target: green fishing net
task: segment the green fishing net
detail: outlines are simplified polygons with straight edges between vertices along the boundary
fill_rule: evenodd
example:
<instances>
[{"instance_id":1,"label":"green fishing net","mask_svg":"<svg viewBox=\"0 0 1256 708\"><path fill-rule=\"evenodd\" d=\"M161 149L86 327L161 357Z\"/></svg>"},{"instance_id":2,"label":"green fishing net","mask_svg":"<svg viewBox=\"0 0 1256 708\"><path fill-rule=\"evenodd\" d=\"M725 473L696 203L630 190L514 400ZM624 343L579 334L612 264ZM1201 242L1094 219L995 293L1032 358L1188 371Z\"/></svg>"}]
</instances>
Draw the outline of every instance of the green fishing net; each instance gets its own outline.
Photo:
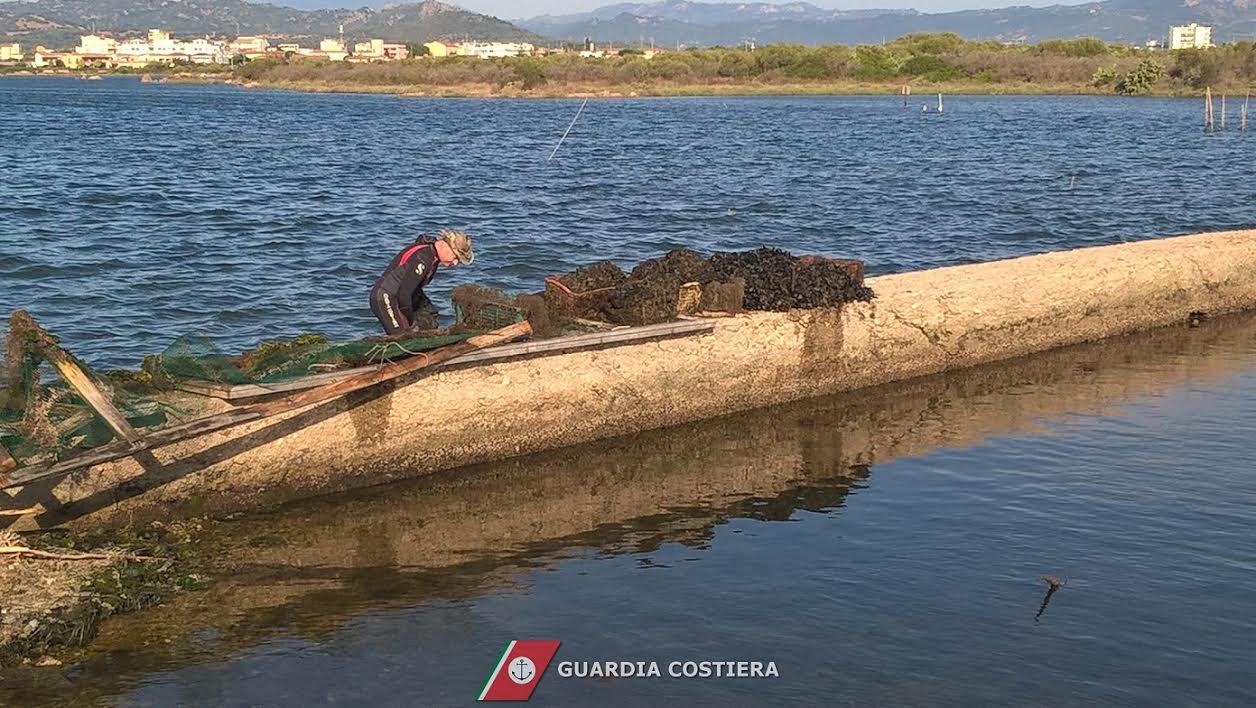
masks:
<instances>
[{"instance_id":1,"label":"green fishing net","mask_svg":"<svg viewBox=\"0 0 1256 708\"><path fill-rule=\"evenodd\" d=\"M350 342L332 342L320 335L306 334L291 339L267 341L240 355L230 356L205 336L182 335L160 353L146 357L139 370L96 371L79 360L73 360L96 384L135 429L160 426L195 412L177 409L169 402L178 399L164 394L195 383L225 385L278 383L307 376L385 363L460 342L487 329L462 326L449 331L422 333L396 338L373 338ZM103 445L114 439L112 431L81 397L62 382L44 354L59 342L41 329L21 310L10 319L0 369L0 444L22 466L54 461L74 451Z\"/></svg>"},{"instance_id":2,"label":"green fishing net","mask_svg":"<svg viewBox=\"0 0 1256 708\"><path fill-rule=\"evenodd\" d=\"M8 332L4 338L4 355L0 371L0 446L21 465L54 461L71 450L101 446L114 438L108 426L79 395L60 381L47 363L45 352L58 345L56 339L39 329L25 312L19 311L10 319ZM82 362L70 357L72 361L96 382L118 411L137 429L162 425L176 412L167 404L147 398L135 381L99 374Z\"/></svg>"},{"instance_id":3,"label":"green fishing net","mask_svg":"<svg viewBox=\"0 0 1256 708\"><path fill-rule=\"evenodd\" d=\"M306 334L287 340L265 341L254 350L235 357L229 356L206 337L182 336L158 355L145 358L142 371L156 388L172 388L182 381L199 381L231 385L276 383L311 375L389 362L463 341L479 332L463 331L390 339L376 338L344 343L332 343L320 335Z\"/></svg>"}]
</instances>

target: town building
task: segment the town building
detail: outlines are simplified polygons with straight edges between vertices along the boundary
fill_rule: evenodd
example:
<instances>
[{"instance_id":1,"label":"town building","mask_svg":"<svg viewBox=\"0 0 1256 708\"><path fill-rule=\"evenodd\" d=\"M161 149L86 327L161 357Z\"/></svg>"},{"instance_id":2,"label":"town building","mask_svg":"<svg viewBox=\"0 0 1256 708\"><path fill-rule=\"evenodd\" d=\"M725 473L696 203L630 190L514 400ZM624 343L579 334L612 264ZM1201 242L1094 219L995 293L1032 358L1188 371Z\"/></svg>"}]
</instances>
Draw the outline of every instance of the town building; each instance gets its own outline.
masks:
<instances>
[{"instance_id":1,"label":"town building","mask_svg":"<svg viewBox=\"0 0 1256 708\"><path fill-rule=\"evenodd\" d=\"M84 55L113 55L116 51L118 43L115 39L109 37L105 37L94 35L88 35L80 36L80 42L74 51L79 54Z\"/></svg>"},{"instance_id":2,"label":"town building","mask_svg":"<svg viewBox=\"0 0 1256 708\"><path fill-rule=\"evenodd\" d=\"M456 47L441 41L431 41L423 45L431 57L446 57L456 55Z\"/></svg>"},{"instance_id":3,"label":"town building","mask_svg":"<svg viewBox=\"0 0 1256 708\"><path fill-rule=\"evenodd\" d=\"M20 44L15 43L0 44L0 62L19 62L23 60L24 56Z\"/></svg>"},{"instance_id":4,"label":"town building","mask_svg":"<svg viewBox=\"0 0 1256 708\"><path fill-rule=\"evenodd\" d=\"M267 38L259 36L239 36L227 46L232 57L241 55L251 60L265 57L269 54L271 49L270 44Z\"/></svg>"},{"instance_id":5,"label":"town building","mask_svg":"<svg viewBox=\"0 0 1256 708\"><path fill-rule=\"evenodd\" d=\"M1200 49L1213 47L1211 26L1189 23L1191 24L1172 26L1170 30L1170 50L1197 48Z\"/></svg>"},{"instance_id":6,"label":"town building","mask_svg":"<svg viewBox=\"0 0 1256 708\"><path fill-rule=\"evenodd\" d=\"M80 69L84 66L83 56L73 52L58 52L50 50L42 46L37 46L33 54L31 65L36 68L57 67L74 70Z\"/></svg>"},{"instance_id":7,"label":"town building","mask_svg":"<svg viewBox=\"0 0 1256 708\"><path fill-rule=\"evenodd\" d=\"M485 59L525 56L531 55L535 49L534 45L527 43L479 42L470 42L461 44L459 55L463 55Z\"/></svg>"},{"instance_id":8,"label":"town building","mask_svg":"<svg viewBox=\"0 0 1256 708\"><path fill-rule=\"evenodd\" d=\"M409 58L409 48L406 44L394 43L388 43L381 39L373 39L355 44L351 60L360 62L381 61L395 61Z\"/></svg>"},{"instance_id":9,"label":"town building","mask_svg":"<svg viewBox=\"0 0 1256 708\"><path fill-rule=\"evenodd\" d=\"M117 52L117 63L122 66L142 67L151 64L172 64L179 61L201 64L227 64L229 59L227 48L223 43L211 41L203 38L187 41L181 41L168 38L160 39L149 41L138 39L128 40L118 45Z\"/></svg>"}]
</instances>

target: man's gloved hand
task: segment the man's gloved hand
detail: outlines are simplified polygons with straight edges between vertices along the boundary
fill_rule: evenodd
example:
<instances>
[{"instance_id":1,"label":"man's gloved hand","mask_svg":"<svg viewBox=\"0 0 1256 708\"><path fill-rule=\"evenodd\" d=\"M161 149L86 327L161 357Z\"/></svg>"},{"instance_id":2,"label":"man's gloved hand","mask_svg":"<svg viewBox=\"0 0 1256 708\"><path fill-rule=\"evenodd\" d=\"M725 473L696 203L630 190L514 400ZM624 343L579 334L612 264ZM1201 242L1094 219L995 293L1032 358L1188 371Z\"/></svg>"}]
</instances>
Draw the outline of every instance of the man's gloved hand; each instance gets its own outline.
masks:
<instances>
[{"instance_id":1,"label":"man's gloved hand","mask_svg":"<svg viewBox=\"0 0 1256 708\"><path fill-rule=\"evenodd\" d=\"M438 329L439 325L436 310L433 308L414 312L412 316L411 331L424 331Z\"/></svg>"}]
</instances>

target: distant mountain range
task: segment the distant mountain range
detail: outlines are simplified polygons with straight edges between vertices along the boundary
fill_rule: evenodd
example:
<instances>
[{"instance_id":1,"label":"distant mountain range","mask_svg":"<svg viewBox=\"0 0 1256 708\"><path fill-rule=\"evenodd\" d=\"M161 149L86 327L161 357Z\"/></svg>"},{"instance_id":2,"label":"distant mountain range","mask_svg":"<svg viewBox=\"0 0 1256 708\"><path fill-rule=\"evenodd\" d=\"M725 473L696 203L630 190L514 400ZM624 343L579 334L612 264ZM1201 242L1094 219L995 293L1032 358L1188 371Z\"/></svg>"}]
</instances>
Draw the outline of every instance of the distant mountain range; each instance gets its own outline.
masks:
<instances>
[{"instance_id":1,"label":"distant mountain range","mask_svg":"<svg viewBox=\"0 0 1256 708\"><path fill-rule=\"evenodd\" d=\"M435 0L370 9L310 11L244 0L22 0L0 3L0 41L57 46L73 46L79 35L102 30L120 37L143 35L149 28L163 28L183 36L255 34L290 37L295 39L336 36L342 25L347 38L376 37L391 41L418 42L441 38L490 39L541 42L540 36L500 19L464 10Z\"/></svg>"},{"instance_id":2,"label":"distant mountain range","mask_svg":"<svg viewBox=\"0 0 1256 708\"><path fill-rule=\"evenodd\" d=\"M802 1L785 4L690 2L686 0L663 0L659 2L612 4L590 12L556 16L548 15L515 22L539 34L576 41L588 36L596 41L635 44L644 40L667 46L682 44L689 46L736 45L751 39L760 44L785 42L811 44L839 43L846 44L872 43L914 32L953 32L969 38L1032 42L1052 38L1095 37L1111 41L1133 43L1166 36L1170 25L1195 21L1214 25L1214 41L1256 36L1256 0L1108 0L1080 5L1037 8L1020 7L927 14L912 10L870 10L848 11L825 9Z\"/></svg>"},{"instance_id":3,"label":"distant mountain range","mask_svg":"<svg viewBox=\"0 0 1256 708\"><path fill-rule=\"evenodd\" d=\"M377 37L392 41L417 42L440 38L491 39L546 43L545 37L577 41L589 37L600 43L634 44L643 41L665 46L738 45L749 39L759 43L850 44L873 43L915 32L954 32L969 38L1032 42L1044 39L1088 36L1133 44L1167 35L1169 25L1194 21L1214 25L1214 41L1256 37L1256 0L1107 0L1080 5L1038 8L1022 7L926 14L912 10L830 10L807 3L717 3L676 0L608 5L592 12L538 17L513 23L433 0L355 9L305 9L241 0L0 0L0 41L67 46L76 44L78 35L102 30L119 37L138 36L156 26L184 36L256 34L297 39L336 36L342 25L347 39ZM314 7L338 0L274 0ZM388 0L339 0L348 4L379 4Z\"/></svg>"}]
</instances>

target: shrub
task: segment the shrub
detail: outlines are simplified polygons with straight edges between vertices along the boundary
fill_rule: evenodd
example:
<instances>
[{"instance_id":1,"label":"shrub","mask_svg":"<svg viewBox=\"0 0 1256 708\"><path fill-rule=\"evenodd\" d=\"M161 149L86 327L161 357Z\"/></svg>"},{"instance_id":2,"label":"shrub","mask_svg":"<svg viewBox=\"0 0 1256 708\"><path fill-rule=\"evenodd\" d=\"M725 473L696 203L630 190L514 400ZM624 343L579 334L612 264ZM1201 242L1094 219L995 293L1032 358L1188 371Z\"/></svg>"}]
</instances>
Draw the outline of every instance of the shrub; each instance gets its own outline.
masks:
<instances>
[{"instance_id":1,"label":"shrub","mask_svg":"<svg viewBox=\"0 0 1256 708\"><path fill-rule=\"evenodd\" d=\"M898 63L895 57L882 46L861 46L857 48L855 54L858 66L855 71L855 76L861 80L874 81L884 81L894 78L898 72Z\"/></svg>"},{"instance_id":2,"label":"shrub","mask_svg":"<svg viewBox=\"0 0 1256 708\"><path fill-rule=\"evenodd\" d=\"M1164 66L1150 59L1145 59L1137 67L1126 74L1117 86L1117 91L1124 95L1135 95L1149 92L1154 85L1164 76L1165 72Z\"/></svg>"},{"instance_id":3,"label":"shrub","mask_svg":"<svg viewBox=\"0 0 1256 708\"><path fill-rule=\"evenodd\" d=\"M1214 50L1196 49L1177 50L1175 57L1175 63L1170 72L1171 76L1195 88L1202 88L1216 84L1221 74L1221 53Z\"/></svg>"},{"instance_id":4,"label":"shrub","mask_svg":"<svg viewBox=\"0 0 1256 708\"><path fill-rule=\"evenodd\" d=\"M1071 40L1046 40L1036 45L1037 52L1048 53L1071 57L1089 57L1104 56L1112 52L1112 47L1101 40L1090 38Z\"/></svg>"},{"instance_id":5,"label":"shrub","mask_svg":"<svg viewBox=\"0 0 1256 708\"><path fill-rule=\"evenodd\" d=\"M514 75L521 84L522 90L530 90L547 84L548 82L544 68L540 60L530 59L522 59L517 61L514 67Z\"/></svg>"},{"instance_id":6,"label":"shrub","mask_svg":"<svg viewBox=\"0 0 1256 708\"><path fill-rule=\"evenodd\" d=\"M953 65L939 57L931 55L919 55L906 60L900 70L903 75L922 77L935 82L954 80L966 77L967 73L963 68Z\"/></svg>"},{"instance_id":7,"label":"shrub","mask_svg":"<svg viewBox=\"0 0 1256 708\"><path fill-rule=\"evenodd\" d=\"M1096 69L1090 80L1089 85L1093 87L1099 87L1111 85L1117 80L1117 73L1115 67L1101 67Z\"/></svg>"}]
</instances>

